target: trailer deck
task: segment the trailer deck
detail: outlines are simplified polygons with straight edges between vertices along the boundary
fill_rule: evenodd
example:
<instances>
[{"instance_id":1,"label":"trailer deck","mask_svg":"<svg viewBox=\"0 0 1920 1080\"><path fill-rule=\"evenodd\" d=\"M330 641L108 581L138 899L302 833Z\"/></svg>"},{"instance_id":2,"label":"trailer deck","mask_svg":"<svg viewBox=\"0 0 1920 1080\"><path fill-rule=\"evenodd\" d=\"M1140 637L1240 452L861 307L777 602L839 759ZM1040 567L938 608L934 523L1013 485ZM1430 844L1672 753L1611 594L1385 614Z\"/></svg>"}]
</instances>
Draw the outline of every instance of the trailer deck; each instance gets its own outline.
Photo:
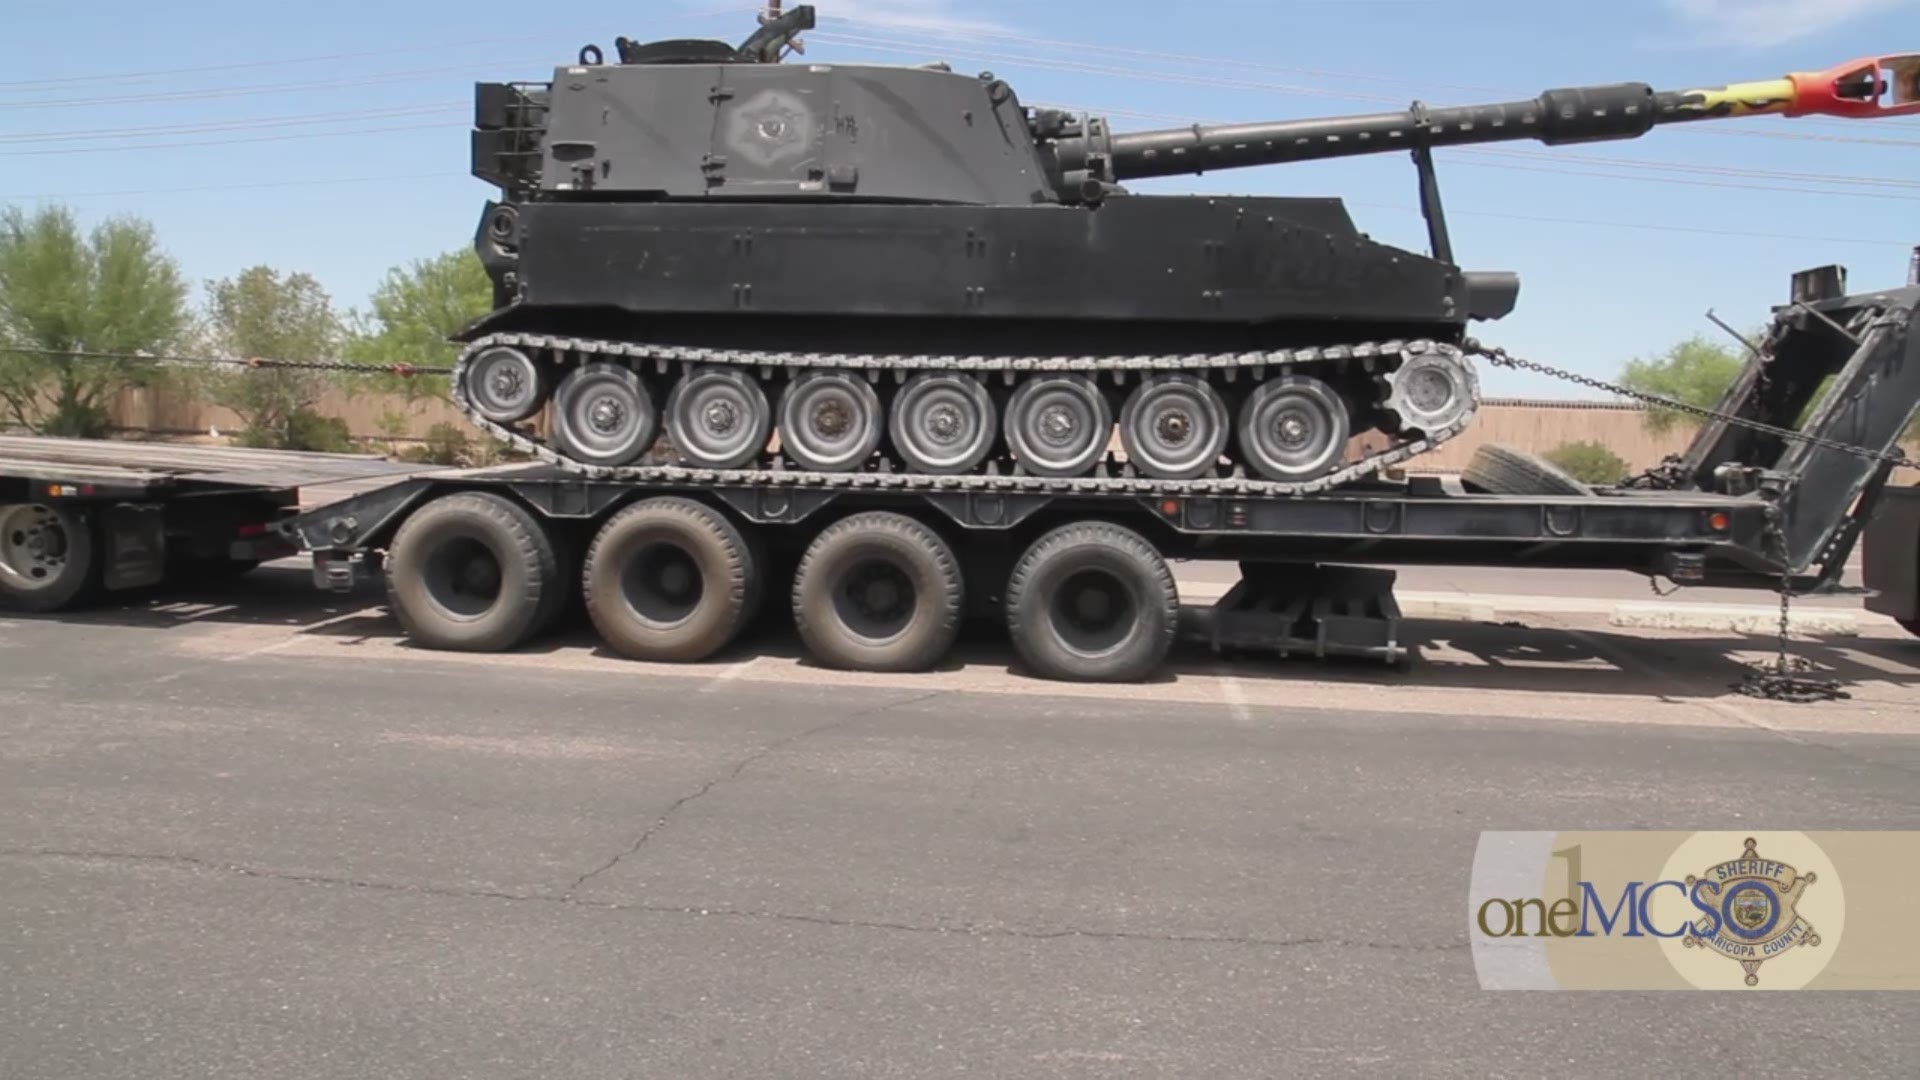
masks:
<instances>
[{"instance_id":1,"label":"trailer deck","mask_svg":"<svg viewBox=\"0 0 1920 1080\"><path fill-rule=\"evenodd\" d=\"M92 488L96 497L109 498L209 490L284 491L315 484L401 475L421 471L420 466L395 462L377 455L309 452L168 443L72 439L35 436L0 436L0 495L6 494L5 486L23 482Z\"/></svg>"}]
</instances>

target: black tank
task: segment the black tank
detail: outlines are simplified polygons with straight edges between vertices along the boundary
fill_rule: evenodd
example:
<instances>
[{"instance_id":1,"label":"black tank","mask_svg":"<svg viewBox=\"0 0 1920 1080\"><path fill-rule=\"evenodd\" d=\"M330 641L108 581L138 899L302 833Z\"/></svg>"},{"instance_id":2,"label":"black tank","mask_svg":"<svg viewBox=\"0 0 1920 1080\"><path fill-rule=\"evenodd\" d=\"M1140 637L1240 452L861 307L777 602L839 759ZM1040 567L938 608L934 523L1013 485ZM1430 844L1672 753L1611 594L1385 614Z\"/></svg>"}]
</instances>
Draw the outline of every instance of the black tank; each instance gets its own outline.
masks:
<instances>
[{"instance_id":1,"label":"black tank","mask_svg":"<svg viewBox=\"0 0 1920 1080\"><path fill-rule=\"evenodd\" d=\"M485 428L557 463L598 473L679 467L715 483L771 472L828 483L1073 484L1309 491L1357 480L1451 438L1472 419L1479 388L1465 348L1469 323L1508 315L1520 290L1515 274L1461 270L1452 257L1429 151L1435 147L1532 138L1551 144L1641 136L1657 124L1800 109L1810 97L1802 77L1668 94L1639 83L1552 91L1530 101L1329 119L1113 133L1101 118L1025 107L1005 80L945 68L781 62L815 14L803 7L769 16L746 42L617 40L612 59L591 45L547 82L477 85L472 171L502 190L484 211L475 245L495 285L497 309L464 331L454 397ZM1391 151L1413 153L1432 250L1415 253L1369 240L1336 198L1142 196L1125 191L1130 179Z\"/></svg>"}]
</instances>

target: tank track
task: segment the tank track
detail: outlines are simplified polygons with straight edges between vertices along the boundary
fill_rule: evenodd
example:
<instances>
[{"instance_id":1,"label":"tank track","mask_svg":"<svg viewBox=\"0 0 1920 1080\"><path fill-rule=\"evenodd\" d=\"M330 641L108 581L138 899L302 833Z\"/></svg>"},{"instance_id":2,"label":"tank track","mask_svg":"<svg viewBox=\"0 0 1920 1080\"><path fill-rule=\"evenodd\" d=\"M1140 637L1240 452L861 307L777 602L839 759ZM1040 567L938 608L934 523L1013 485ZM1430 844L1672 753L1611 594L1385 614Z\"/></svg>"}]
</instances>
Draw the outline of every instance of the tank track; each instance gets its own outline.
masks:
<instances>
[{"instance_id":1,"label":"tank track","mask_svg":"<svg viewBox=\"0 0 1920 1080\"><path fill-rule=\"evenodd\" d=\"M462 352L450 375L453 402L476 427L515 449L572 473L595 479L705 486L783 486L813 488L1111 494L1146 496L1221 495L1308 496L1368 478L1437 447L1463 431L1478 410L1478 377L1462 348L1432 340L1390 341L1242 353L1082 357L1008 357L776 352L592 339L507 331L476 339ZM609 361L664 373L696 365L724 365L746 370L801 369L893 372L899 379L927 371L991 375L1063 373L1128 378L1164 373L1228 372L1229 380L1244 369L1258 381L1265 369L1359 364L1379 382L1383 409L1398 395L1392 362L1430 354L1456 359L1467 380L1468 403L1457 418L1310 480L1284 481L1236 475L1179 480L1128 475L1106 456L1090 476L1052 477L998 472L993 464L981 473L938 475L888 471L885 457L879 470L824 472L790 468L777 460L766 467L719 469L673 464L596 465L573 460L513 427L488 420L470 402L464 379L471 359L496 345L575 358L578 362Z\"/></svg>"}]
</instances>

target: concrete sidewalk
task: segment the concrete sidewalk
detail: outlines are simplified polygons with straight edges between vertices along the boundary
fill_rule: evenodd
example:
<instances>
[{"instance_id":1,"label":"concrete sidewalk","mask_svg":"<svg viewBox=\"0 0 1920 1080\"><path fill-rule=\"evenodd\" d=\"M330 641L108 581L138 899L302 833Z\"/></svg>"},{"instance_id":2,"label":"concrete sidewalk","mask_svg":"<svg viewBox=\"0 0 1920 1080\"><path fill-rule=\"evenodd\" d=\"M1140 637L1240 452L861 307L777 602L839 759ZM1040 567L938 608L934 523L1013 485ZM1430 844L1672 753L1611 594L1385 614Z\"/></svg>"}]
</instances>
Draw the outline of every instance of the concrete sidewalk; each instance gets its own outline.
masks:
<instances>
[{"instance_id":1,"label":"concrete sidewalk","mask_svg":"<svg viewBox=\"0 0 1920 1080\"><path fill-rule=\"evenodd\" d=\"M1671 601L1619 601L1605 598L1479 593L1396 591L1395 597L1405 617L1449 621L1493 622L1526 621L1529 616L1600 617L1613 627L1709 631L1769 635L1778 629L1778 604L1694 604ZM1857 636L1863 619L1892 629L1896 625L1890 619L1864 612L1797 605L1789 613L1789 631L1806 636ZM1183 603L1207 604L1226 594L1231 584L1182 578L1176 580Z\"/></svg>"}]
</instances>

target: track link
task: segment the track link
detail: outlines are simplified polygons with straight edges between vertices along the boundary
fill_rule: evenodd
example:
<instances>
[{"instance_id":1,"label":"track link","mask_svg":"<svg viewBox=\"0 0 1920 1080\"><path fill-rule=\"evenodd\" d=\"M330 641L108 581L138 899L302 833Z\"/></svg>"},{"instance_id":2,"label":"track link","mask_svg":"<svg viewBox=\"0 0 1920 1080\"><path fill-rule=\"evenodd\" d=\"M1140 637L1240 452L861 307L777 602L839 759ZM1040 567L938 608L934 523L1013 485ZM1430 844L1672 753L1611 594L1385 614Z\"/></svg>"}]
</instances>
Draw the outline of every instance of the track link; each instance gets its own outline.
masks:
<instances>
[{"instance_id":1,"label":"track link","mask_svg":"<svg viewBox=\"0 0 1920 1080\"><path fill-rule=\"evenodd\" d=\"M1436 448L1462 431L1478 409L1478 384L1472 365L1459 347L1429 340L1396 341L1243 353L1086 357L1003 357L777 352L599 340L528 333L494 333L468 344L450 375L453 401L475 426L515 448L572 473L598 479L695 486L785 486L810 488L1111 494L1138 495L1310 495L1356 482ZM993 466L976 475L925 475L885 470L851 472L814 472L781 466L715 470L677 465L599 466L572 460L516 429L487 420L469 402L464 379L471 358L496 345L550 353L574 362L613 361L665 374L683 365L728 365L770 373L774 370L839 369L893 374L899 380L920 372L942 371L1011 378L1020 374L1077 373L1126 379L1167 372L1226 372L1229 380L1244 370L1258 382L1268 371L1356 365L1385 379L1399 361L1432 353L1454 358L1466 374L1470 403L1455 419L1308 481L1282 481L1245 477L1237 465L1232 476L1169 480L1130 475L1109 463L1098 466L1093 475L1063 478L998 473Z\"/></svg>"}]
</instances>

